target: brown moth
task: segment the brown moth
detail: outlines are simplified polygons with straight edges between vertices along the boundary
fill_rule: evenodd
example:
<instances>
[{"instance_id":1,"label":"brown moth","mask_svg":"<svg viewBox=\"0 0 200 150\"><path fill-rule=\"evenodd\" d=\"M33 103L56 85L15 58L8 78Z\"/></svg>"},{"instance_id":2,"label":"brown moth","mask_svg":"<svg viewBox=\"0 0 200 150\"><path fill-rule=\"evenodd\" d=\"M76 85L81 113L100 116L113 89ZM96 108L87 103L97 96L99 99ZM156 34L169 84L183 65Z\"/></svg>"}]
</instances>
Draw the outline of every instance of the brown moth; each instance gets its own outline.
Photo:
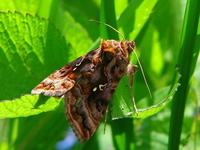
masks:
<instances>
[{"instance_id":1,"label":"brown moth","mask_svg":"<svg viewBox=\"0 0 200 150\"><path fill-rule=\"evenodd\" d=\"M43 94L47 96L53 96L60 97L64 96L65 106L65 113L70 124L74 132L81 142L88 139L92 136L96 130L106 110L114 92L120 80L127 72L130 59L130 55L134 48L136 44L132 41L124 41L106 40L102 40L99 48L91 51L84 56L80 57L79 58L51 74L32 90L32 94ZM135 66L133 66L132 70L135 70Z\"/></svg>"}]
</instances>

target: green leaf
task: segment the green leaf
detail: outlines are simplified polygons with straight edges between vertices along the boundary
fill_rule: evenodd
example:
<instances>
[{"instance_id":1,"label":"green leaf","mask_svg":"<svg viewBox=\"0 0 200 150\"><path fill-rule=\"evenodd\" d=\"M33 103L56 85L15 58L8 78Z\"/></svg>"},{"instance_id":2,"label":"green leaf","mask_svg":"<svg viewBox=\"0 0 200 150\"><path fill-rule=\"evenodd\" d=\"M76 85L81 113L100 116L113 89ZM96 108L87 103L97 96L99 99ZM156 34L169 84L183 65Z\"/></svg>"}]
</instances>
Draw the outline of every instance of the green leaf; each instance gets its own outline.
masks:
<instances>
[{"instance_id":1,"label":"green leaf","mask_svg":"<svg viewBox=\"0 0 200 150\"><path fill-rule=\"evenodd\" d=\"M101 0L101 11L100 16L101 22L107 23L108 24L117 29L116 17L115 13L115 9L114 5L115 1L113 0L108 1L106 0ZM100 24L100 32L101 30L100 34L101 38L108 39L113 39L117 40L119 39L118 37L118 33L114 31L114 30L109 27L104 25L105 24Z\"/></svg>"},{"instance_id":2,"label":"green leaf","mask_svg":"<svg viewBox=\"0 0 200 150\"><path fill-rule=\"evenodd\" d=\"M54 26L46 20L29 14L25 15L15 12L16 13L8 12L0 12L0 86L0 99L5 100L14 99L30 92L32 88L48 75L55 70L59 68L68 62L69 45L68 47L65 40Z\"/></svg>"},{"instance_id":3,"label":"green leaf","mask_svg":"<svg viewBox=\"0 0 200 150\"><path fill-rule=\"evenodd\" d=\"M196 44L195 43L197 39L198 28L200 13L200 1L198 0L187 0L184 19L182 31L182 34L180 38L180 47L178 64L181 76L180 81L181 86L179 87L177 92L174 97L174 100L172 106L169 135L169 140L168 149L179 149L182 131L184 114L186 106L186 101L188 96L188 92L190 88L190 80L194 70L194 66L196 65L197 59L198 58L194 56L199 54L200 49L195 49L199 47L194 45Z\"/></svg>"},{"instance_id":4,"label":"green leaf","mask_svg":"<svg viewBox=\"0 0 200 150\"><path fill-rule=\"evenodd\" d=\"M57 142L65 137L65 134L68 127L65 115L64 114L64 109L63 105L59 105L59 107L55 110L57 111L51 111L37 115L28 117L18 118L17 119L19 122L18 127L18 131L17 139L10 144L13 144L15 149L55 149L55 146ZM13 133L13 131L10 132Z\"/></svg>"},{"instance_id":5,"label":"green leaf","mask_svg":"<svg viewBox=\"0 0 200 150\"><path fill-rule=\"evenodd\" d=\"M0 6L0 10L7 11L19 11L23 13L27 13L28 12L32 14L35 14L39 9L41 5L41 0L8 0L10 1L6 0L1 0Z\"/></svg>"},{"instance_id":6,"label":"green leaf","mask_svg":"<svg viewBox=\"0 0 200 150\"><path fill-rule=\"evenodd\" d=\"M126 118L132 118L130 117L137 118L146 118L148 117L156 114L164 108L172 99L179 85L178 81L180 77L178 74L174 85L170 88L171 87L166 87L157 91L153 93L153 101L159 101L159 103L158 103L146 108L142 108L138 109L138 114L134 112L132 103L131 102L130 92L129 91L125 92L124 91L123 89L128 86L128 81L128 77L124 78L124 80L127 80L127 83L123 82L124 84L119 86L117 89L117 91L119 91L114 94L112 112L112 118L113 120L117 119ZM148 97L141 100L139 102L148 101L150 100Z\"/></svg>"},{"instance_id":7,"label":"green leaf","mask_svg":"<svg viewBox=\"0 0 200 150\"><path fill-rule=\"evenodd\" d=\"M149 1L149 0L140 1L136 1L132 0L129 4L128 6L121 15L118 21L119 29L123 31L126 38L131 39L135 39L145 24L147 22L154 7L158 1L157 0L153 0Z\"/></svg>"},{"instance_id":8,"label":"green leaf","mask_svg":"<svg viewBox=\"0 0 200 150\"><path fill-rule=\"evenodd\" d=\"M62 3L60 3L60 0L53 0L51 5L51 9L49 17L51 21L53 21L58 29L59 29L61 33L65 38L68 43L70 43L71 47L72 47L70 51L71 52L68 56L68 58L70 61L75 59L83 55L90 50L89 48L92 44L93 43L90 36L90 32L93 32L89 26L89 29L85 28L85 24L76 20L78 18L74 18L74 13L73 13L70 11L72 6L68 9L64 8L63 5L67 4L66 6L67 8L69 7L69 3L74 3L71 1L66 1ZM82 20L86 20L83 22L91 23L89 24L95 25L97 24L89 22L87 18L84 19L81 17ZM76 5L79 5L79 3L76 3ZM45 0L44 3L45 4L46 4ZM83 7L82 4L81 7ZM47 7L45 6L44 6L45 8Z\"/></svg>"},{"instance_id":9,"label":"green leaf","mask_svg":"<svg viewBox=\"0 0 200 150\"><path fill-rule=\"evenodd\" d=\"M64 35L66 40L71 44L72 48L72 54L68 56L71 57L68 59L72 60L75 59L80 56L85 54L87 54L85 53L92 49L89 49L92 44L92 41L89 36L87 31L80 23L76 22L69 12L65 11L64 10L62 19L64 18L62 30L61 30L63 35ZM78 33L75 37L74 33Z\"/></svg>"},{"instance_id":10,"label":"green leaf","mask_svg":"<svg viewBox=\"0 0 200 150\"><path fill-rule=\"evenodd\" d=\"M29 95L25 95L17 99L11 100L5 100L1 102L0 103L0 119L6 118L25 117L39 114L45 112L53 110L59 105L61 100L57 99L52 97L48 99L47 97L41 96Z\"/></svg>"},{"instance_id":11,"label":"green leaf","mask_svg":"<svg viewBox=\"0 0 200 150\"><path fill-rule=\"evenodd\" d=\"M88 0L83 2L79 1L66 0L62 2L60 6L60 7L65 9L63 10L70 15L74 19L76 23L81 25L87 32L89 36L92 40L96 40L98 38L99 32L98 24L91 22L88 20L93 19L98 20L100 11L99 10L99 1L95 0ZM77 36L78 33L82 34L78 31L74 32L73 31L73 36ZM74 25L75 24L71 24L72 29ZM63 22L65 22L65 20L63 17ZM66 22L68 21L67 19ZM68 29L70 29L69 27Z\"/></svg>"}]
</instances>

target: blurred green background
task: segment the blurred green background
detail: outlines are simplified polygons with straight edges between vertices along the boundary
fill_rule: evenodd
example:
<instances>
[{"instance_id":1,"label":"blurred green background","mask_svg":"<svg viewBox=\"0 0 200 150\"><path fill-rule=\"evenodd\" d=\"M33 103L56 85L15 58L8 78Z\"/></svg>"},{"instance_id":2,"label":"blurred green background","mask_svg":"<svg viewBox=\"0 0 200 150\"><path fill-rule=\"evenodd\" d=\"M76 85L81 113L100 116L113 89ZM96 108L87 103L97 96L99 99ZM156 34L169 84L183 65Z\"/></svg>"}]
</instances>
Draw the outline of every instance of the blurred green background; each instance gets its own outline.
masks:
<instances>
[{"instance_id":1,"label":"blurred green background","mask_svg":"<svg viewBox=\"0 0 200 150\"><path fill-rule=\"evenodd\" d=\"M200 5L200 0L114 0L89 0L85 1L81 0L0 0L0 120L0 150L15 149L56 149L60 150L69 149L121 150L138 149L147 150L154 149L171 150L181 149L185 150L190 149L200 149L200 73L200 58L198 59L200 44L200 23L199 19ZM123 111L131 112L132 110L127 80L123 79L113 98L111 106L111 115L107 122L106 131L104 135L104 128L102 123L93 137L88 141L84 143L79 143L74 136L69 127L64 115L63 101L51 98L34 96L30 95L31 89L50 73L58 68L93 49L98 47L100 39L108 39L123 40L118 33L109 28L104 25L89 21L91 19L97 20L108 24L119 30L123 34L127 40L134 40L137 46L136 50L140 58L147 79L152 92L158 91L164 87L176 85L175 79L177 67L181 76L180 85L173 99L168 105L163 105L164 109L160 110L150 117L142 117L139 119L130 116L127 118ZM168 96L165 90L152 99L148 98L148 92L143 79L139 68L134 78L134 96L139 108L146 108L160 102L163 98ZM135 64L137 62L133 54L132 60Z\"/></svg>"}]
</instances>

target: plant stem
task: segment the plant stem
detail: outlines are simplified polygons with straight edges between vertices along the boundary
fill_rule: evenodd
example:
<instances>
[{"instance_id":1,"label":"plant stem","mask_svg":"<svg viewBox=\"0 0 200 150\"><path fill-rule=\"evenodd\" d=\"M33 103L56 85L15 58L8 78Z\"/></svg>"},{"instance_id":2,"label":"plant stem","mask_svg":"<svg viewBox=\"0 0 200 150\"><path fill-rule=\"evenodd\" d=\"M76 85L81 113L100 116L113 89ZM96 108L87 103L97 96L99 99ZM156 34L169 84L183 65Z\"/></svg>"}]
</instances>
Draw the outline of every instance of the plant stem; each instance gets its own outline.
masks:
<instances>
[{"instance_id":1,"label":"plant stem","mask_svg":"<svg viewBox=\"0 0 200 150\"><path fill-rule=\"evenodd\" d=\"M183 24L182 35L180 45L180 54L178 62L179 69L180 73L182 76L180 80L181 85L178 89L177 93L176 93L173 101L171 117L170 125L169 140L168 149L171 150L175 150L179 149L180 140L183 122L184 112L187 96L189 88L189 83L191 75L192 69L192 65L195 65L193 58L195 41L197 31L199 15L200 11L200 1L198 0L187 0L185 15Z\"/></svg>"}]
</instances>

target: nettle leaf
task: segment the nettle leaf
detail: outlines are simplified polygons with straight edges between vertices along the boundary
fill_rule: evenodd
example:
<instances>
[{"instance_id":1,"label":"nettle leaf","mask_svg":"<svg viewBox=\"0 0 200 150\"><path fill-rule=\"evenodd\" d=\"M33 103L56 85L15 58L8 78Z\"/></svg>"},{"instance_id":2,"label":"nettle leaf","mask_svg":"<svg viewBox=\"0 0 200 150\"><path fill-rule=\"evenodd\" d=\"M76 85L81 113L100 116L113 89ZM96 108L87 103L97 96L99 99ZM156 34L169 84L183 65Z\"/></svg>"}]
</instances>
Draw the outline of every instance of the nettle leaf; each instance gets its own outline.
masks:
<instances>
[{"instance_id":1,"label":"nettle leaf","mask_svg":"<svg viewBox=\"0 0 200 150\"><path fill-rule=\"evenodd\" d=\"M0 102L0 119L5 118L6 118L25 117L39 114L45 112L53 110L57 107L58 107L61 101L61 100L52 97L50 98L46 97L41 95L42 96L36 95L38 96L32 95L25 95L17 99L11 100L6 100L2 102Z\"/></svg>"},{"instance_id":2,"label":"nettle leaf","mask_svg":"<svg viewBox=\"0 0 200 150\"><path fill-rule=\"evenodd\" d=\"M40 10L42 0L8 0L10 1L6 0L1 0L0 6L0 10L8 11L12 10L15 11L19 11L24 13L28 12L30 13L34 13Z\"/></svg>"},{"instance_id":3,"label":"nettle leaf","mask_svg":"<svg viewBox=\"0 0 200 150\"><path fill-rule=\"evenodd\" d=\"M49 97L49 102L46 100L46 104L33 111L33 102L35 103L39 100L38 96L21 96L30 93L31 89L36 86L39 82L52 72L55 70L68 63L68 55L70 47L66 44L66 40L65 40L54 26L48 20L33 16L29 14L23 15L17 12L0 12L0 86L0 110L0 114L1 118L10 117L14 117L26 116L36 114L54 109L57 105L49 106L53 99ZM3 100L9 100L14 98L11 102ZM29 101L30 101L30 105L27 107ZM17 109L20 104L20 109L18 110ZM8 112L9 109L14 112ZM20 97L20 99L15 99ZM72 52L69 53L72 55ZM25 109L21 109L23 107Z\"/></svg>"},{"instance_id":4,"label":"nettle leaf","mask_svg":"<svg viewBox=\"0 0 200 150\"><path fill-rule=\"evenodd\" d=\"M180 75L178 74L174 83L171 87L169 86L158 90L153 93L153 101L159 102L158 103L151 106L150 107L142 108L139 107L138 112L138 114L135 113L133 109L133 105L131 101L130 92L131 91L126 91L126 92L122 89L125 89L128 85L128 77L123 78L123 79L122 81L123 84L120 84L117 89L117 91L114 95L112 109L112 118L113 120L117 119L126 118L132 118L130 117L137 118L145 118L156 114L164 108L172 99L177 90L178 86L180 85L179 83ZM147 97L139 101L141 103L150 101L150 99L151 98ZM127 81L123 81L124 80L126 80ZM140 106L140 105L141 104L137 105Z\"/></svg>"}]
</instances>

